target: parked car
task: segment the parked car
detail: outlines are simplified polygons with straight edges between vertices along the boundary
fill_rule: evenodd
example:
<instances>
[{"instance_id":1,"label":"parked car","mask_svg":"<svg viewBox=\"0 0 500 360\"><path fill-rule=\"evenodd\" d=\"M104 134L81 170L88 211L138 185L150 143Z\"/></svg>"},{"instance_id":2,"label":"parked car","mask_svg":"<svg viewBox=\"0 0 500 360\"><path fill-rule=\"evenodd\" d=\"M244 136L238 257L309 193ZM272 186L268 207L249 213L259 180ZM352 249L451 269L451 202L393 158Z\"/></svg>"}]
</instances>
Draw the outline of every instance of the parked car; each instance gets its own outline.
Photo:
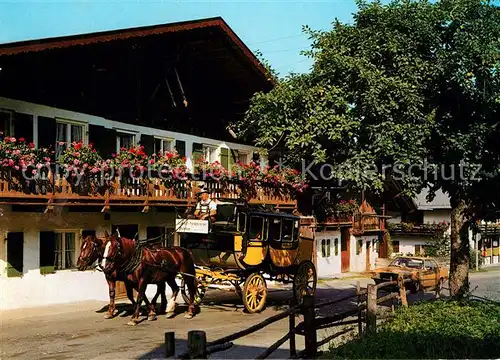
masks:
<instances>
[{"instance_id":1,"label":"parked car","mask_svg":"<svg viewBox=\"0 0 500 360\"><path fill-rule=\"evenodd\" d=\"M437 287L442 288L444 283L448 278L449 270L438 265L436 261L430 258L413 257L405 256L401 256L396 258L386 267L379 268L372 271L372 278L376 284L389 281L395 281L400 275L404 279L413 279L412 283L405 286L413 292L417 292L421 289L432 289Z\"/></svg>"}]
</instances>

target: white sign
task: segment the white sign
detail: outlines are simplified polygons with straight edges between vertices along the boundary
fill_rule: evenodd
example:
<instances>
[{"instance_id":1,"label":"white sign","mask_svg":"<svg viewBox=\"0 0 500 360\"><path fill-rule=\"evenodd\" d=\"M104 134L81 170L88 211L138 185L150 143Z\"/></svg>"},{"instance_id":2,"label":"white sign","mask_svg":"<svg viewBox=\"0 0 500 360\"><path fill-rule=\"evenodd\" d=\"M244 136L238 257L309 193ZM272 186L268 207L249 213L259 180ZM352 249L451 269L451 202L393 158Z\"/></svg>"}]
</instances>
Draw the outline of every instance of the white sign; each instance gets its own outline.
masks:
<instances>
[{"instance_id":1,"label":"white sign","mask_svg":"<svg viewBox=\"0 0 500 360\"><path fill-rule=\"evenodd\" d=\"M176 219L176 232L181 233L191 233L208 234L209 230L209 224L208 220L188 219Z\"/></svg>"}]
</instances>

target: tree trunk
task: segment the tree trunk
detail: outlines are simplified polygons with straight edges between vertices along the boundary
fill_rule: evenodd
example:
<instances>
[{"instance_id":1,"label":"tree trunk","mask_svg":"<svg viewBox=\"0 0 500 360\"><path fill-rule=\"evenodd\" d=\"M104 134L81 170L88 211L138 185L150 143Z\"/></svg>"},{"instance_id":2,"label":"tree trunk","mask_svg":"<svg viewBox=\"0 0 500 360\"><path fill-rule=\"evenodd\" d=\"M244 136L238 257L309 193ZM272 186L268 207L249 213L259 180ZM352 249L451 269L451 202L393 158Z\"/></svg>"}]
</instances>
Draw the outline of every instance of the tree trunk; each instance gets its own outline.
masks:
<instances>
[{"instance_id":1,"label":"tree trunk","mask_svg":"<svg viewBox=\"0 0 500 360\"><path fill-rule=\"evenodd\" d=\"M466 218L465 212L466 206L465 201L461 199L452 199L451 204L452 208L451 219L451 248L450 271L449 278L450 292L450 296L459 298L464 296L469 290L469 240L468 235L470 223Z\"/></svg>"}]
</instances>

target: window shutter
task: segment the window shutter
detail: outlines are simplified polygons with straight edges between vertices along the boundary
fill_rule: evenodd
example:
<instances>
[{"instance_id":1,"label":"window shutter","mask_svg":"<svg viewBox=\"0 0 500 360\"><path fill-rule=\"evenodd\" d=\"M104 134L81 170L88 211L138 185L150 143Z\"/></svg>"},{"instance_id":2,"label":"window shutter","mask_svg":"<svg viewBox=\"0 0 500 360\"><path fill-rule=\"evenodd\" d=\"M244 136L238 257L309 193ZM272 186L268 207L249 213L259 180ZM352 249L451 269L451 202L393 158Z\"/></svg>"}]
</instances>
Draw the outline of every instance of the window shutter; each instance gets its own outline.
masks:
<instances>
[{"instance_id":1,"label":"window shutter","mask_svg":"<svg viewBox=\"0 0 500 360\"><path fill-rule=\"evenodd\" d=\"M39 255L40 255L40 274L46 274L55 273L55 233L50 231L40 232Z\"/></svg>"},{"instance_id":2,"label":"window shutter","mask_svg":"<svg viewBox=\"0 0 500 360\"><path fill-rule=\"evenodd\" d=\"M200 143L193 143L192 146L192 159L194 164L196 164L199 159L203 157L203 145ZM208 160L207 158L206 160Z\"/></svg>"},{"instance_id":3,"label":"window shutter","mask_svg":"<svg viewBox=\"0 0 500 360\"><path fill-rule=\"evenodd\" d=\"M154 149L154 144L155 140L153 136L141 134L141 138L140 143L143 147L144 145L144 151L149 155L153 154L155 152Z\"/></svg>"},{"instance_id":4,"label":"window shutter","mask_svg":"<svg viewBox=\"0 0 500 360\"><path fill-rule=\"evenodd\" d=\"M33 116L28 114L16 113L14 117L14 134L17 139L21 138L25 139L27 143L33 142L34 139L33 134Z\"/></svg>"},{"instance_id":5,"label":"window shutter","mask_svg":"<svg viewBox=\"0 0 500 360\"><path fill-rule=\"evenodd\" d=\"M17 277L22 276L23 272L23 257L24 241L24 237L22 232L9 232L7 235L7 277Z\"/></svg>"},{"instance_id":6,"label":"window shutter","mask_svg":"<svg viewBox=\"0 0 500 360\"><path fill-rule=\"evenodd\" d=\"M175 148L177 152L180 156L185 157L186 155L186 146L185 141L180 140L176 140L175 144Z\"/></svg>"},{"instance_id":7,"label":"window shutter","mask_svg":"<svg viewBox=\"0 0 500 360\"><path fill-rule=\"evenodd\" d=\"M230 149L221 147L221 164L225 169L229 169L229 150Z\"/></svg>"},{"instance_id":8,"label":"window shutter","mask_svg":"<svg viewBox=\"0 0 500 360\"><path fill-rule=\"evenodd\" d=\"M52 148L53 149L55 148L56 136L56 121L54 118L50 118L39 116L38 119L38 147Z\"/></svg>"},{"instance_id":9,"label":"window shutter","mask_svg":"<svg viewBox=\"0 0 500 360\"><path fill-rule=\"evenodd\" d=\"M117 134L114 129L107 129L103 126L93 125L89 125L89 143L93 145L99 154L104 158L110 158L112 153L116 153L116 142Z\"/></svg>"}]
</instances>

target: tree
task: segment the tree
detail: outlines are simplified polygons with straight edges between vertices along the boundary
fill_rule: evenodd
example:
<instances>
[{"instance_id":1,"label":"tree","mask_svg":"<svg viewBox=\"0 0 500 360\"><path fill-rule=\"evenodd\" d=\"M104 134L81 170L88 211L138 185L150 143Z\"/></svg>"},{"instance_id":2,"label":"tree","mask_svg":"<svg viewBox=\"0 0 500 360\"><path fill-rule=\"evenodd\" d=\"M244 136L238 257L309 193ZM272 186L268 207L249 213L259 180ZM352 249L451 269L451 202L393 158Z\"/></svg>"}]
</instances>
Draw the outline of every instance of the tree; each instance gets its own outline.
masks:
<instances>
[{"instance_id":1,"label":"tree","mask_svg":"<svg viewBox=\"0 0 500 360\"><path fill-rule=\"evenodd\" d=\"M312 49L307 52L314 60L313 70L309 74L292 75L283 79L270 93L256 93L244 120L236 126L241 135L255 137L259 146L285 148L284 159L306 171L308 162L327 163L333 168L335 177L347 180L355 187L382 190L384 178L391 176L401 183L408 194L413 195L425 187L430 187L430 198L439 188L448 194L452 205L450 287L453 295L459 295L468 290L468 272L469 244L466 240L473 216L479 216L479 210L500 205L498 191L500 180L500 153L497 141L500 137L500 9L485 1L473 0L446 0L431 2L423 1L394 1L388 4L359 2L352 25L335 21L332 30L324 32L306 29L312 41Z\"/></svg>"}]
</instances>

